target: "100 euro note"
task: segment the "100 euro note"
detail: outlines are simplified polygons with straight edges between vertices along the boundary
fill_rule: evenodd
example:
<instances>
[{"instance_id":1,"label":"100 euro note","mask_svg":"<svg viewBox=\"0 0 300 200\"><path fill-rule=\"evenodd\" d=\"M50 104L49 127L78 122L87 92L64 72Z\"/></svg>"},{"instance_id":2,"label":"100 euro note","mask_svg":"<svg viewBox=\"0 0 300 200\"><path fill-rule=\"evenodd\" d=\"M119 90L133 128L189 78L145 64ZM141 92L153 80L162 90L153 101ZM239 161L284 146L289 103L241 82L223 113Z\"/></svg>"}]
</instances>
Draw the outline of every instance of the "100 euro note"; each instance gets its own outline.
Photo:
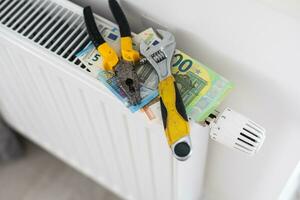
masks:
<instances>
[{"instance_id":1,"label":"100 euro note","mask_svg":"<svg viewBox=\"0 0 300 200\"><path fill-rule=\"evenodd\" d=\"M184 103L189 118L196 122L203 122L207 118L209 114L213 112L222 101L227 94L233 86L231 82L204 65L189 56L183 52L179 50L175 50L174 56L171 67L173 76L174 76L180 93ZM145 41L149 44L153 42L159 42L160 40L154 31L150 28L139 34L140 38ZM160 109L159 102L150 106L149 107L148 112L153 112L152 115L148 113L151 118L160 118Z\"/></svg>"},{"instance_id":2,"label":"100 euro note","mask_svg":"<svg viewBox=\"0 0 300 200\"><path fill-rule=\"evenodd\" d=\"M152 68L149 64L138 66L137 73L140 80L140 87L141 101L138 105L134 105L130 104L127 97L125 93L117 83L116 75L111 71L106 71L102 69L102 58L92 43L90 42L84 49L77 54L77 56L86 67L87 67L91 74L93 76L99 80L127 107L133 112L141 109L156 97L157 97L158 93L157 89L158 77L154 74L149 73L149 68ZM120 38L118 29L111 27L106 26L98 25L98 28L104 38L114 49L120 57ZM136 34L133 38L133 45L136 49L138 44L139 38Z\"/></svg>"}]
</instances>

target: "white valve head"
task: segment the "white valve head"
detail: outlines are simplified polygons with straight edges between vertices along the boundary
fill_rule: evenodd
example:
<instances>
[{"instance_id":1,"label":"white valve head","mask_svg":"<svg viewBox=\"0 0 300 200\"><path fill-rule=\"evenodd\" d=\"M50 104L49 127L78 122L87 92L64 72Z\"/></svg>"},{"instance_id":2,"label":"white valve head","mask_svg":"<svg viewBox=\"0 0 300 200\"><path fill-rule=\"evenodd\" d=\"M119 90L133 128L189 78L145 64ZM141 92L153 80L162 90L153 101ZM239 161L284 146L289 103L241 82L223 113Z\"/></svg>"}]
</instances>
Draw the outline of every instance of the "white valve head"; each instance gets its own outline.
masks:
<instances>
[{"instance_id":1,"label":"white valve head","mask_svg":"<svg viewBox=\"0 0 300 200\"><path fill-rule=\"evenodd\" d=\"M219 114L217 118L213 119L210 124L211 130L210 135L212 139L229 147L250 155L253 155L258 152L263 143L265 139L265 129L246 117L236 112L229 108L226 108L223 113Z\"/></svg>"}]
</instances>

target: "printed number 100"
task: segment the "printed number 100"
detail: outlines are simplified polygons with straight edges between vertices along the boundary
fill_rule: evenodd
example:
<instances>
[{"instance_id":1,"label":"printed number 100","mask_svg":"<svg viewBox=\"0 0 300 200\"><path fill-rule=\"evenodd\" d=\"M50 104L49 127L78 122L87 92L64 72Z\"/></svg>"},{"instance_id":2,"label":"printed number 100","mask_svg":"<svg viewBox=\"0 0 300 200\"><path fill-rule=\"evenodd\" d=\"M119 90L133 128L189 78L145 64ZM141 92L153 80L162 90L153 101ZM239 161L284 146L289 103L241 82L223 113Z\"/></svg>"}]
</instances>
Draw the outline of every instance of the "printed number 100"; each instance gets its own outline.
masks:
<instances>
[{"instance_id":1,"label":"printed number 100","mask_svg":"<svg viewBox=\"0 0 300 200\"><path fill-rule=\"evenodd\" d=\"M176 54L173 56L177 59L176 62L171 66L176 67L178 66L178 70L181 72L186 72L191 68L193 64L192 60L188 59L183 59L183 55L181 54Z\"/></svg>"}]
</instances>

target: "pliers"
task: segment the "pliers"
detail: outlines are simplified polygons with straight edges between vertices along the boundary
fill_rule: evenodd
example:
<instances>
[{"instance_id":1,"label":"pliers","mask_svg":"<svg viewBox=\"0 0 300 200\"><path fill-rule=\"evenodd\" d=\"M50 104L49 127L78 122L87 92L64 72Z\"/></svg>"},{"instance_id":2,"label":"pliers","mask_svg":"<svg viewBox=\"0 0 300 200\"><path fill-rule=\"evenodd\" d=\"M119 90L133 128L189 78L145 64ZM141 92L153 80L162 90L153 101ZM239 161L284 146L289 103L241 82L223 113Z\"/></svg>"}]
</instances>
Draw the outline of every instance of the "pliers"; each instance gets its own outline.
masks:
<instances>
[{"instance_id":1,"label":"pliers","mask_svg":"<svg viewBox=\"0 0 300 200\"><path fill-rule=\"evenodd\" d=\"M120 6L116 0L109 0L109 6L112 13L119 26L121 38L121 58L119 58L117 54L114 50L104 39L101 35L96 25L92 10L90 6L85 7L83 11L87 31L92 42L99 53L102 57L103 68L106 70L112 71L115 73L119 87L124 91L128 99L129 103L134 105L138 104L141 100L139 79L135 70L135 65L139 64L140 56L139 52L133 49L132 41L131 32L127 19Z\"/></svg>"}]
</instances>

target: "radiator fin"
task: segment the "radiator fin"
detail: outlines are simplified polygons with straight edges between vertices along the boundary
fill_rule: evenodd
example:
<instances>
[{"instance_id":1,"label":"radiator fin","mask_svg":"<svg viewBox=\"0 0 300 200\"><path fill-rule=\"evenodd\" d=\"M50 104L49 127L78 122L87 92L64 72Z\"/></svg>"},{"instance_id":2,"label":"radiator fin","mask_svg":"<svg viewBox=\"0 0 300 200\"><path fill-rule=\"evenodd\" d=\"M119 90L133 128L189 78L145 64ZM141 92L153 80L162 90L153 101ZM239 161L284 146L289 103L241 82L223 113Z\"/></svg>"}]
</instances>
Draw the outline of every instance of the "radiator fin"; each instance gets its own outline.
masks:
<instances>
[{"instance_id":1,"label":"radiator fin","mask_svg":"<svg viewBox=\"0 0 300 200\"><path fill-rule=\"evenodd\" d=\"M67 61L72 63L84 69L88 72L90 72L86 66L82 64L80 60L76 58L76 53L83 49L90 41L85 27L83 17L49 0L2 0L0 3L0 22L8 28L23 36Z\"/></svg>"}]
</instances>

